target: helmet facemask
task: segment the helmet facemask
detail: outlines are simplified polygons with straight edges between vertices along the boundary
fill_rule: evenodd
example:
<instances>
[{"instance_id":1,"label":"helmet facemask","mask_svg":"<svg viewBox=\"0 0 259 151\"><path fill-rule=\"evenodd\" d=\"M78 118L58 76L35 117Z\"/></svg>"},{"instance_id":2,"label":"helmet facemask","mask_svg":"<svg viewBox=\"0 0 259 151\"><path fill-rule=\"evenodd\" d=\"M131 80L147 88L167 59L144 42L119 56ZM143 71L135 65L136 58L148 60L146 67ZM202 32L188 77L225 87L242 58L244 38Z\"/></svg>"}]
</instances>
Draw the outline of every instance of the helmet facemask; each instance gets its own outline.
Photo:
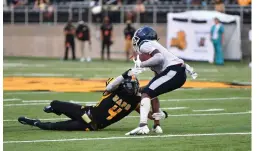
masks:
<instances>
[{"instance_id":1,"label":"helmet facemask","mask_svg":"<svg viewBox=\"0 0 259 151\"><path fill-rule=\"evenodd\" d=\"M140 49L138 45L139 45L140 38L136 36L137 30L132 38L132 44L135 52L137 52L139 54L140 53L139 49Z\"/></svg>"},{"instance_id":2,"label":"helmet facemask","mask_svg":"<svg viewBox=\"0 0 259 151\"><path fill-rule=\"evenodd\" d=\"M130 80L123 82L121 86L122 86L122 91L126 92L128 95L136 95L138 93L139 89L139 85L138 80Z\"/></svg>"}]
</instances>

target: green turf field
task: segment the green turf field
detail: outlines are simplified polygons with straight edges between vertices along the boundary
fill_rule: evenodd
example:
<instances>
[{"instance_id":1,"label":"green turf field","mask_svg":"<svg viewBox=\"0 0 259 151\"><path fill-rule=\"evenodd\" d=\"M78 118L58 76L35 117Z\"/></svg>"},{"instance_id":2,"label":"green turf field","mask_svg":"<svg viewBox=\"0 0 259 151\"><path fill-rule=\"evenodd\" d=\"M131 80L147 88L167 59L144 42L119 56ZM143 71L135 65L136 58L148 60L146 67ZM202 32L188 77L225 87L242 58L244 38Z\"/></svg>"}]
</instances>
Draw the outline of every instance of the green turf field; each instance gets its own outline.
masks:
<instances>
[{"instance_id":1,"label":"green turf field","mask_svg":"<svg viewBox=\"0 0 259 151\"><path fill-rule=\"evenodd\" d=\"M121 151L125 150L134 151L155 151L159 150L164 151L201 151L244 151L251 150L251 88L189 88L175 91L161 96L161 107L169 113L169 118L162 121L162 127L165 133L161 135L152 134L145 136L130 137L123 135L137 126L139 121L136 113L132 113L129 117L99 132L69 132L43 131L33 127L21 125L17 121L17 117L23 115L33 118L38 118L46 121L61 120L65 118L64 116L59 117L52 114L47 114L42 111L43 107L54 99L78 102L82 104L90 104L99 100L101 92L78 93L74 93L27 91L4 91L3 107L4 139L4 151L70 151L85 150L93 151L102 150ZM127 69L134 65L131 63L126 63L122 61L104 62L96 60L90 63L73 62L71 61L64 62L56 59L36 58L19 58L9 57L4 59L4 77L19 77L23 76L28 77L72 77L88 79L96 79L113 77L117 76ZM207 63L189 62L189 64L195 68L199 75L198 81L211 81L247 84L251 83L251 70L245 62L226 62L225 66L216 66ZM138 79L149 79L153 76L151 72L147 71L140 75ZM152 121L150 121L149 128L152 124Z\"/></svg>"}]
</instances>

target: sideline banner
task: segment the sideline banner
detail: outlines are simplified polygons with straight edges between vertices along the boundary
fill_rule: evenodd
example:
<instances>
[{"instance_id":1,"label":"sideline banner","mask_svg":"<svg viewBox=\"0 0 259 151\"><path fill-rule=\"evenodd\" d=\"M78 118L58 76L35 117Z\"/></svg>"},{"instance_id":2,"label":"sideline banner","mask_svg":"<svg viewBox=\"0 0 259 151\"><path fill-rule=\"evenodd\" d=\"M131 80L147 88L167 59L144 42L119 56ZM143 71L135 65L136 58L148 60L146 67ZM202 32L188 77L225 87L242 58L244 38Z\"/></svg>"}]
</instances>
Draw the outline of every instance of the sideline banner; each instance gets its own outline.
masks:
<instances>
[{"instance_id":1,"label":"sideline banner","mask_svg":"<svg viewBox=\"0 0 259 151\"><path fill-rule=\"evenodd\" d=\"M172 51L175 55L181 58L189 60L208 61L213 61L214 51L213 45L210 41L210 25L207 24L209 23L192 23L187 21L181 20L175 20L169 15L168 19L167 48Z\"/></svg>"},{"instance_id":2,"label":"sideline banner","mask_svg":"<svg viewBox=\"0 0 259 151\"><path fill-rule=\"evenodd\" d=\"M167 46L168 50L172 51L175 55L179 57L187 60L204 61L213 62L214 58L214 48L210 38L210 30L214 23L214 18L217 17L224 22L225 30L223 49L224 57L225 59L236 60L240 60L242 55L241 54L240 30L238 22L238 17L224 14L212 11L188 11L190 12L176 13L168 13L167 18Z\"/></svg>"}]
</instances>

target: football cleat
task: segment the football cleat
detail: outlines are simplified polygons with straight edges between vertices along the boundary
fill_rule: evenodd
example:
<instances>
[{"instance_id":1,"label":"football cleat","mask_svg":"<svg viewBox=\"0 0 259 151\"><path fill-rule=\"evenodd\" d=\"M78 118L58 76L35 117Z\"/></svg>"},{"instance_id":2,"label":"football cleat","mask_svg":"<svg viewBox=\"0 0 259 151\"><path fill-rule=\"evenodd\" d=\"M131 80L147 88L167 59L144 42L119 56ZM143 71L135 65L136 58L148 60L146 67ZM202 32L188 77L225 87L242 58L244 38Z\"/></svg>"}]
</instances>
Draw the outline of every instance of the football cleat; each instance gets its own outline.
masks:
<instances>
[{"instance_id":1,"label":"football cleat","mask_svg":"<svg viewBox=\"0 0 259 151\"><path fill-rule=\"evenodd\" d=\"M159 134L162 134L163 132L162 127L161 129L160 125L154 125L152 128L152 132Z\"/></svg>"},{"instance_id":2,"label":"football cleat","mask_svg":"<svg viewBox=\"0 0 259 151\"><path fill-rule=\"evenodd\" d=\"M43 111L46 113L53 113L60 116L62 114L55 111L54 110L51 106L47 106L45 107L44 107Z\"/></svg>"},{"instance_id":3,"label":"football cleat","mask_svg":"<svg viewBox=\"0 0 259 151\"><path fill-rule=\"evenodd\" d=\"M149 133L150 131L147 125L140 127L138 127L127 133L124 135L145 135Z\"/></svg>"},{"instance_id":4,"label":"football cleat","mask_svg":"<svg viewBox=\"0 0 259 151\"><path fill-rule=\"evenodd\" d=\"M44 107L43 111L47 113L53 113L53 110L51 106L47 106L45 107Z\"/></svg>"},{"instance_id":5,"label":"football cleat","mask_svg":"<svg viewBox=\"0 0 259 151\"><path fill-rule=\"evenodd\" d=\"M27 125L36 126L37 123L41 121L40 120L34 119L30 119L26 117L19 117L18 120L21 124Z\"/></svg>"}]
</instances>

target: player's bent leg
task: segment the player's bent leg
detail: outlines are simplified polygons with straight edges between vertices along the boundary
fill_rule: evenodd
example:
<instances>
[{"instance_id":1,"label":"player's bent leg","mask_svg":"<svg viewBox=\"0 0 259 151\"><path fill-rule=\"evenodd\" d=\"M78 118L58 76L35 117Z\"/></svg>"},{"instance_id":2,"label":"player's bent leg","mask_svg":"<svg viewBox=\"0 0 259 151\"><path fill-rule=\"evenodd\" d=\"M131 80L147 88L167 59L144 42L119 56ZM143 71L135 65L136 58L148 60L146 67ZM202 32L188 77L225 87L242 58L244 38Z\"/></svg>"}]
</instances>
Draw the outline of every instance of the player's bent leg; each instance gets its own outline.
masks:
<instances>
[{"instance_id":1,"label":"player's bent leg","mask_svg":"<svg viewBox=\"0 0 259 151\"><path fill-rule=\"evenodd\" d=\"M37 123L41 121L36 119L32 119L25 117L22 116L18 118L18 122L20 122L22 124L26 125L35 126L36 122Z\"/></svg>"},{"instance_id":2,"label":"player's bent leg","mask_svg":"<svg viewBox=\"0 0 259 151\"><path fill-rule=\"evenodd\" d=\"M34 125L40 128L40 129L47 130L55 130L72 131L88 131L90 130L88 125L85 123L79 122L81 121L72 120L67 120L69 121L52 122L39 122Z\"/></svg>"},{"instance_id":3,"label":"player's bent leg","mask_svg":"<svg viewBox=\"0 0 259 151\"><path fill-rule=\"evenodd\" d=\"M142 97L140 108L140 122L139 127L138 127L127 133L124 135L143 135L148 134L150 130L149 129L147 125L149 111L150 111L151 104L151 100L149 96L143 92Z\"/></svg>"},{"instance_id":4,"label":"player's bent leg","mask_svg":"<svg viewBox=\"0 0 259 151\"><path fill-rule=\"evenodd\" d=\"M81 119L81 117L84 113L83 109L82 111L82 106L80 105L68 102L58 101L59 100L55 100L51 102L50 105L53 110L53 112L66 115L68 117L74 120L79 119L77 120Z\"/></svg>"}]
</instances>

